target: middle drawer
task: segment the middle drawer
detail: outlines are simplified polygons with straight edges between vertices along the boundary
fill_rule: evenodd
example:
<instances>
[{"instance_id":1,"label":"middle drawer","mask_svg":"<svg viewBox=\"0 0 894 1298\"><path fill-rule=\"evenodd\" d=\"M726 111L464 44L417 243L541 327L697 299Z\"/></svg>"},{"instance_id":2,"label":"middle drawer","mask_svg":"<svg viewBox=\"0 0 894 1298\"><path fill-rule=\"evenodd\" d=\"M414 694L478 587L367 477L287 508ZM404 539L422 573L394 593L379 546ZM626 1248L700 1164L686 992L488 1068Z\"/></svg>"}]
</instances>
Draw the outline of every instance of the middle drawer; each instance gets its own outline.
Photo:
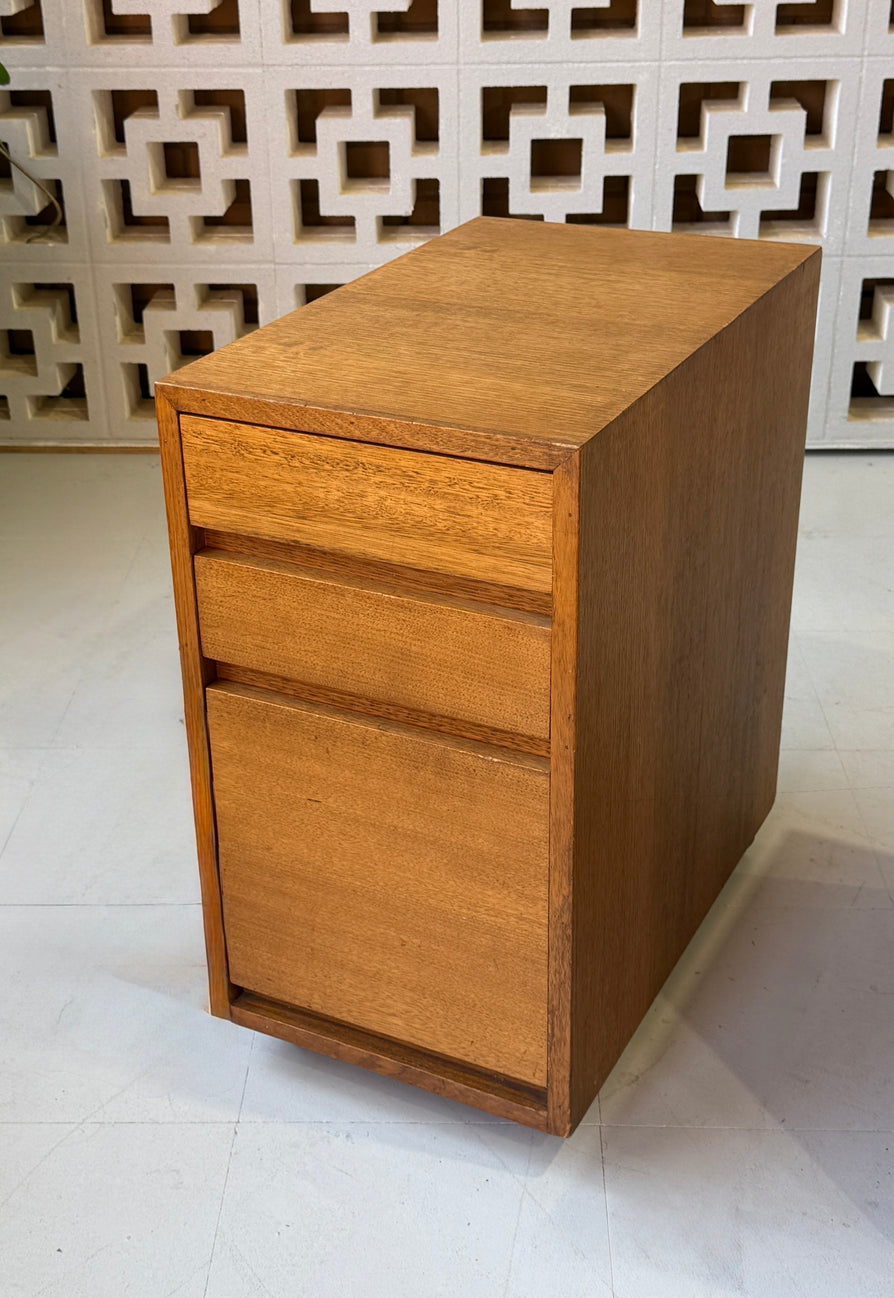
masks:
<instances>
[{"instance_id":1,"label":"middle drawer","mask_svg":"<svg viewBox=\"0 0 894 1298\"><path fill-rule=\"evenodd\" d=\"M195 576L202 650L206 658L326 690L546 742L549 731L549 621L545 617L397 587L386 588L358 578L347 579L296 565L206 549L195 556Z\"/></svg>"}]
</instances>

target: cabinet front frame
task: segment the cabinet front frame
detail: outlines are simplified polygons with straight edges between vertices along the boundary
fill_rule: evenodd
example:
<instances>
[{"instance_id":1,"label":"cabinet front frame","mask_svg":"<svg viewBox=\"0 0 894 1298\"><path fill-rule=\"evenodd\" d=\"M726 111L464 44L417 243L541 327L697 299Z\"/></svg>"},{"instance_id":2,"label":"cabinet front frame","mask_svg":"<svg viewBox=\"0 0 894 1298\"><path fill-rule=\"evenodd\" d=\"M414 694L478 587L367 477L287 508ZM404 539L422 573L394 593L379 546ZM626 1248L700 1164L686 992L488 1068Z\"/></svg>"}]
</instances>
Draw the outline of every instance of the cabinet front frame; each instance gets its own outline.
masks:
<instances>
[{"instance_id":1,"label":"cabinet front frame","mask_svg":"<svg viewBox=\"0 0 894 1298\"><path fill-rule=\"evenodd\" d=\"M567 1072L563 1060L568 1034L562 1023L563 1007L553 999L565 980L567 889L557 886L556 865L567 859L563 852L556 856L557 792L563 798L568 787L566 774L555 788L551 769L548 879L547 1086L527 1086L509 1078L338 1022L251 995L230 981L218 866L211 755L205 706L205 689L215 678L215 664L202 654L193 564L195 554L205 547L205 531L190 521L180 428L181 411L170 401L163 384L156 385L156 406L172 563L173 582L184 695L184 717L189 754L209 983L209 1012L326 1055L358 1065L536 1129L561 1135L568 1134L567 1105L556 1101L553 1088ZM576 500L574 467L565 477L537 468L529 471L551 477L556 488L553 510L553 555L566 562L576 519L560 519L559 510ZM552 691L555 687L556 670L566 662L569 650L564 637L557 647L554 635L551 655Z\"/></svg>"}]
</instances>

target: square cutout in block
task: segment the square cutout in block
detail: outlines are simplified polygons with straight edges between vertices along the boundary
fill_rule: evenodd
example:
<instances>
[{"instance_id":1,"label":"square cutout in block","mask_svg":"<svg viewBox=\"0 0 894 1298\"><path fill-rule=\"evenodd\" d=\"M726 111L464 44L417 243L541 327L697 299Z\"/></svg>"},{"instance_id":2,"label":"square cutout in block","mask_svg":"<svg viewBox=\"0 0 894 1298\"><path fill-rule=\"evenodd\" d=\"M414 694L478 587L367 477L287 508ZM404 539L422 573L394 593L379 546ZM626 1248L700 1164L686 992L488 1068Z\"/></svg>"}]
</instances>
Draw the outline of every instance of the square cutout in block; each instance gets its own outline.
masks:
<instances>
[{"instance_id":1,"label":"square cutout in block","mask_svg":"<svg viewBox=\"0 0 894 1298\"><path fill-rule=\"evenodd\" d=\"M388 141L345 141L344 146L344 182L346 187L351 189L380 188L381 182L390 180L390 147Z\"/></svg>"},{"instance_id":2,"label":"square cutout in block","mask_svg":"<svg viewBox=\"0 0 894 1298\"><path fill-rule=\"evenodd\" d=\"M726 177L726 188L761 185L772 186L776 183L774 173L779 137L766 134L744 134L730 136L728 142Z\"/></svg>"},{"instance_id":3,"label":"square cutout in block","mask_svg":"<svg viewBox=\"0 0 894 1298\"><path fill-rule=\"evenodd\" d=\"M581 138L567 139L536 139L531 142L531 173L532 188L537 188L537 181L548 181L561 180L566 182L576 180L579 184L582 168L582 148L583 142Z\"/></svg>"},{"instance_id":4,"label":"square cutout in block","mask_svg":"<svg viewBox=\"0 0 894 1298\"><path fill-rule=\"evenodd\" d=\"M327 283L306 283L302 285L296 285L295 291L296 301L296 306L300 307L306 305L323 297L342 285Z\"/></svg>"},{"instance_id":5,"label":"square cutout in block","mask_svg":"<svg viewBox=\"0 0 894 1298\"><path fill-rule=\"evenodd\" d=\"M32 4L27 4L16 11L0 18L0 35L4 40L19 43L44 43L45 37L43 16L41 0L32 0Z\"/></svg>"},{"instance_id":6,"label":"square cutout in block","mask_svg":"<svg viewBox=\"0 0 894 1298\"><path fill-rule=\"evenodd\" d=\"M288 24L286 41L332 40L344 42L349 39L349 21L347 12L314 12L309 0L288 0L286 20Z\"/></svg>"},{"instance_id":7,"label":"square cutout in block","mask_svg":"<svg viewBox=\"0 0 894 1298\"><path fill-rule=\"evenodd\" d=\"M405 11L380 11L373 14L374 26L374 39L382 41L393 40L432 39L438 35L438 0L412 0Z\"/></svg>"},{"instance_id":8,"label":"square cutout in block","mask_svg":"<svg viewBox=\"0 0 894 1298\"><path fill-rule=\"evenodd\" d=\"M24 328L0 330L0 372L34 377L38 372L32 331Z\"/></svg>"},{"instance_id":9,"label":"square cutout in block","mask_svg":"<svg viewBox=\"0 0 894 1298\"><path fill-rule=\"evenodd\" d=\"M331 215L321 211L320 205L319 182L314 178L305 178L292 183L294 199L295 221L295 241L336 241L353 242L355 238L355 218L351 216Z\"/></svg>"},{"instance_id":10,"label":"square cutout in block","mask_svg":"<svg viewBox=\"0 0 894 1298\"><path fill-rule=\"evenodd\" d=\"M165 179L178 181L187 180L201 180L198 144L193 141L174 141L161 144L164 166Z\"/></svg>"}]
</instances>

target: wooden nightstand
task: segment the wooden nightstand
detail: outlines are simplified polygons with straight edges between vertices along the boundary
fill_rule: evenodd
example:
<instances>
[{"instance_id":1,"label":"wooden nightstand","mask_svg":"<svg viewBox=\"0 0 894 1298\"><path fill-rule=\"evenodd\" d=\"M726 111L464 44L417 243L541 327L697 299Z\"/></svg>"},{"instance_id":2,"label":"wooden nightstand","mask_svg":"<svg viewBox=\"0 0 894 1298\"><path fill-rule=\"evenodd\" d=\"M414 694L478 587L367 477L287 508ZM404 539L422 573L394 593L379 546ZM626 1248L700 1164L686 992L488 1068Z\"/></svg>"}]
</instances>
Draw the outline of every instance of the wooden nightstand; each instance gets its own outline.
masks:
<instances>
[{"instance_id":1,"label":"wooden nightstand","mask_svg":"<svg viewBox=\"0 0 894 1298\"><path fill-rule=\"evenodd\" d=\"M213 1013L561 1135L572 1131L774 801L819 252L799 246L480 218L168 377L156 390L183 671Z\"/></svg>"}]
</instances>

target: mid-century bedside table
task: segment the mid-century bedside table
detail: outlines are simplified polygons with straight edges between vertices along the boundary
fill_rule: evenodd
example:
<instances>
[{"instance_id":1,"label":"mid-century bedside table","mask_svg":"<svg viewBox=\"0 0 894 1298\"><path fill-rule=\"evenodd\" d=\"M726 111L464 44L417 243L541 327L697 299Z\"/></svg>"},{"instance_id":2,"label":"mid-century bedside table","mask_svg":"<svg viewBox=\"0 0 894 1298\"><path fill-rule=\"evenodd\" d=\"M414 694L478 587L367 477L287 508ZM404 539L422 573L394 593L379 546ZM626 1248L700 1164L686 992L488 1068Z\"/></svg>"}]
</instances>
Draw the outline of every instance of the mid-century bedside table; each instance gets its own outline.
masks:
<instances>
[{"instance_id":1,"label":"mid-century bedside table","mask_svg":"<svg viewBox=\"0 0 894 1298\"><path fill-rule=\"evenodd\" d=\"M156 390L184 683L213 1013L563 1136L572 1131L774 801L819 253L809 247L479 218L167 378Z\"/></svg>"}]
</instances>

